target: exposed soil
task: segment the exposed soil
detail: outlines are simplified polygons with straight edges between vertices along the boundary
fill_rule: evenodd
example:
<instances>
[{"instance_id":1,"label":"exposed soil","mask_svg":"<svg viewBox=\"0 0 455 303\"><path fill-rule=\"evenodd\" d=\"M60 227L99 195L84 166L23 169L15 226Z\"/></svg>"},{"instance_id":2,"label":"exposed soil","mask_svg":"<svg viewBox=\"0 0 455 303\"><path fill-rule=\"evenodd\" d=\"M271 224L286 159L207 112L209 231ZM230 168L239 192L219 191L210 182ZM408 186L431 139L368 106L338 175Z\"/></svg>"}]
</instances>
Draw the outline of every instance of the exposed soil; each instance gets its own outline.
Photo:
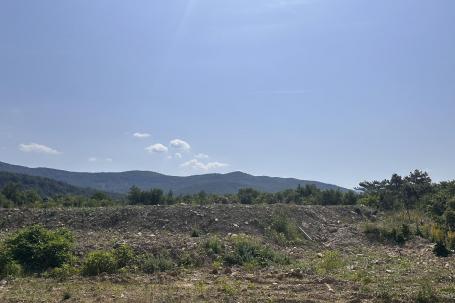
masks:
<instances>
[{"instance_id":1,"label":"exposed soil","mask_svg":"<svg viewBox=\"0 0 455 303\"><path fill-rule=\"evenodd\" d=\"M175 256L185 251L194 252L209 237L214 234L227 239L236 234L249 234L299 261L289 266L273 266L262 269L250 269L236 266L214 269L210 263L198 268L182 269L150 275L140 274L123 274L89 278L75 277L63 282L35 277L10 280L0 283L0 302L60 302L66 292L71 295L66 302L413 302L423 284L430 280L444 302L455 302L455 280L454 257L438 258L433 255L429 241L418 238L401 247L372 243L367 240L360 227L363 222L378 219L376 214L367 208L340 206L327 207L313 206L269 205L265 206L225 205L197 206L176 205L171 206L123 207L118 208L27 210L0 210L0 238L4 238L19 228L32 224L39 223L51 228L65 226L74 232L77 242L77 254L81 256L94 249L109 249L119 242L127 242L138 252L154 252L166 250ZM270 225L273 213L283 211L303 229L310 238L298 245L279 246L268 238L265 229ZM334 272L321 272L319 266L326 251L337 251L343 266ZM190 237L193 229L201 230L201 237Z\"/></svg>"}]
</instances>

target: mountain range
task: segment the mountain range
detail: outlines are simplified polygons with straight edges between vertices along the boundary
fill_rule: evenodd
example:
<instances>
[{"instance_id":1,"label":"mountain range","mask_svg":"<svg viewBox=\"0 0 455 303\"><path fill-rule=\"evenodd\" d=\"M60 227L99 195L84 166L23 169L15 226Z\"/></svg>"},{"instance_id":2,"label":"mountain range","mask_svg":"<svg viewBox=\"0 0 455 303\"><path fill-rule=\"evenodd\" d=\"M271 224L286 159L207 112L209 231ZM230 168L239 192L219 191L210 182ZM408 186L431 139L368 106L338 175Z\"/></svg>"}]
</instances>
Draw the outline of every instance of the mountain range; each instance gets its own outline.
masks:
<instances>
[{"instance_id":1,"label":"mountain range","mask_svg":"<svg viewBox=\"0 0 455 303\"><path fill-rule=\"evenodd\" d=\"M295 188L299 185L303 186L308 185L313 185L321 189L332 189L346 191L347 189L334 185L316 181L302 180L291 178L286 178L262 176L255 176L241 172L234 172L223 174L209 174L186 176L171 176L149 171L102 172L91 173L87 172L76 172L47 168L32 168L0 162L0 172L5 172L45 178L63 182L72 186L85 189L89 188L101 191L122 194L127 193L130 188L134 185L142 189L159 188L165 191L171 190L177 194L193 194L202 191L209 193L223 194L236 193L239 189L249 187L260 191L269 192L276 192L291 188Z\"/></svg>"}]
</instances>

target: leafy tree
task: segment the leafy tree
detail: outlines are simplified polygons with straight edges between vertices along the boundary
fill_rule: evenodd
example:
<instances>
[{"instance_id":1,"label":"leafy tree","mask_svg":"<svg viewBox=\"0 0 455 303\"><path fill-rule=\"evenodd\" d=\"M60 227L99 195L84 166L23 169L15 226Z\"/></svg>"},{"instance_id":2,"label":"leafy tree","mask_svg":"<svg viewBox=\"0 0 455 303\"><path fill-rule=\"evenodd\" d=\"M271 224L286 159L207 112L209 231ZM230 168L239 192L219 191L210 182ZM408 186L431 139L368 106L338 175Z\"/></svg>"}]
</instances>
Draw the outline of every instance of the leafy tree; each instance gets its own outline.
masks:
<instances>
[{"instance_id":1,"label":"leafy tree","mask_svg":"<svg viewBox=\"0 0 455 303\"><path fill-rule=\"evenodd\" d=\"M132 186L129 191L128 196L127 196L130 203L133 204L139 204L143 203L142 198L142 191L136 186Z\"/></svg>"},{"instance_id":2,"label":"leafy tree","mask_svg":"<svg viewBox=\"0 0 455 303\"><path fill-rule=\"evenodd\" d=\"M2 194L9 200L15 203L16 204L21 205L23 202L23 196L22 194L20 185L17 183L8 183L2 190Z\"/></svg>"},{"instance_id":3,"label":"leafy tree","mask_svg":"<svg viewBox=\"0 0 455 303\"><path fill-rule=\"evenodd\" d=\"M358 195L357 195L352 191L347 191L343 196L342 200L342 204L347 205L354 205L356 204L358 199Z\"/></svg>"},{"instance_id":4,"label":"leafy tree","mask_svg":"<svg viewBox=\"0 0 455 303\"><path fill-rule=\"evenodd\" d=\"M160 189L152 189L148 192L145 192L145 196L144 200L145 204L149 204L154 205L161 204L165 201L163 193L164 192Z\"/></svg>"},{"instance_id":5,"label":"leafy tree","mask_svg":"<svg viewBox=\"0 0 455 303\"><path fill-rule=\"evenodd\" d=\"M38 193L34 190L28 190L23 193L24 204L33 204L42 202L42 199Z\"/></svg>"},{"instance_id":6,"label":"leafy tree","mask_svg":"<svg viewBox=\"0 0 455 303\"><path fill-rule=\"evenodd\" d=\"M91 196L91 199L99 201L106 200L110 200L110 197L105 193L101 192L97 192Z\"/></svg>"},{"instance_id":7,"label":"leafy tree","mask_svg":"<svg viewBox=\"0 0 455 303\"><path fill-rule=\"evenodd\" d=\"M260 193L256 190L252 188L243 188L238 191L238 196L240 203L245 204L253 204L255 200L259 195Z\"/></svg>"},{"instance_id":8,"label":"leafy tree","mask_svg":"<svg viewBox=\"0 0 455 303\"><path fill-rule=\"evenodd\" d=\"M12 202L3 195L4 194L0 192L0 208L8 208L12 207Z\"/></svg>"},{"instance_id":9,"label":"leafy tree","mask_svg":"<svg viewBox=\"0 0 455 303\"><path fill-rule=\"evenodd\" d=\"M175 200L174 198L174 194L172 190L169 190L166 196L166 204L174 204Z\"/></svg>"},{"instance_id":10,"label":"leafy tree","mask_svg":"<svg viewBox=\"0 0 455 303\"><path fill-rule=\"evenodd\" d=\"M426 194L431 192L432 190L432 181L427 172L423 172L421 171L416 169L413 173L412 171L409 176L405 177L404 181L411 186L415 196L416 201L417 200L421 198Z\"/></svg>"}]
</instances>

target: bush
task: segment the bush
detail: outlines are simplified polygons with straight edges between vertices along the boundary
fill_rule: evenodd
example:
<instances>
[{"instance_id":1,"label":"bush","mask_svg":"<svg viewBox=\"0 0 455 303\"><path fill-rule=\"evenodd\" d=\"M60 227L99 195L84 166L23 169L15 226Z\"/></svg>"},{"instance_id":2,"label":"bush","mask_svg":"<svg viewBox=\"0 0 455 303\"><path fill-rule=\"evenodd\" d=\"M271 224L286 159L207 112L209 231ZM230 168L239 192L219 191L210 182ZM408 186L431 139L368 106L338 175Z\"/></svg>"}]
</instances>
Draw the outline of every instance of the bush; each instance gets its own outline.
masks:
<instances>
[{"instance_id":1,"label":"bush","mask_svg":"<svg viewBox=\"0 0 455 303\"><path fill-rule=\"evenodd\" d=\"M101 251L95 251L88 254L84 261L82 265L82 269L81 271L83 275L90 276L95 276L104 273L110 274L116 272L118 268L116 259L113 253L109 252Z\"/></svg>"},{"instance_id":2,"label":"bush","mask_svg":"<svg viewBox=\"0 0 455 303\"><path fill-rule=\"evenodd\" d=\"M153 273L157 272L161 272L173 269L175 266L172 259L166 254L161 254L157 255L147 255L143 256L142 264L141 269L146 273L152 274Z\"/></svg>"},{"instance_id":3,"label":"bush","mask_svg":"<svg viewBox=\"0 0 455 303\"><path fill-rule=\"evenodd\" d=\"M273 215L271 226L271 236L277 243L281 245L285 245L289 243L295 244L301 240L300 233L298 229L297 224L289 218L287 214L283 212L278 212Z\"/></svg>"},{"instance_id":4,"label":"bush","mask_svg":"<svg viewBox=\"0 0 455 303\"><path fill-rule=\"evenodd\" d=\"M387 242L402 245L408 240L410 239L412 233L408 224L402 224L400 228L394 227L383 227L385 226L369 223L364 226L364 232L369 239L380 242Z\"/></svg>"},{"instance_id":5,"label":"bush","mask_svg":"<svg viewBox=\"0 0 455 303\"><path fill-rule=\"evenodd\" d=\"M448 248L453 249L455 249L455 231L448 231L447 236L447 244Z\"/></svg>"},{"instance_id":6,"label":"bush","mask_svg":"<svg viewBox=\"0 0 455 303\"><path fill-rule=\"evenodd\" d=\"M343 267L344 263L340 255L337 251L326 251L328 252L324 253L321 260L317 266L318 270L322 273L326 273L334 271L342 267Z\"/></svg>"},{"instance_id":7,"label":"bush","mask_svg":"<svg viewBox=\"0 0 455 303\"><path fill-rule=\"evenodd\" d=\"M438 242L443 242L445 238L445 234L443 230L437 226L432 224L430 232L430 237L432 241L437 243Z\"/></svg>"},{"instance_id":8,"label":"bush","mask_svg":"<svg viewBox=\"0 0 455 303\"><path fill-rule=\"evenodd\" d=\"M182 251L178 257L178 266L181 266L187 268L194 267L198 267L203 265L205 261L205 255L201 253L199 252L201 251Z\"/></svg>"},{"instance_id":9,"label":"bush","mask_svg":"<svg viewBox=\"0 0 455 303\"><path fill-rule=\"evenodd\" d=\"M440 302L439 298L438 297L435 293L432 287L428 284L425 284L421 286L421 288L415 298L415 302L418 303L435 303Z\"/></svg>"},{"instance_id":10,"label":"bush","mask_svg":"<svg viewBox=\"0 0 455 303\"><path fill-rule=\"evenodd\" d=\"M206 250L208 254L214 255L221 254L223 249L223 246L220 239L218 237L214 236L212 237L206 241L204 245Z\"/></svg>"},{"instance_id":11,"label":"bush","mask_svg":"<svg viewBox=\"0 0 455 303\"><path fill-rule=\"evenodd\" d=\"M131 265L135 263L135 254L133 250L129 245L125 244L120 244L117 248L113 249L112 253L115 259L118 268L122 268Z\"/></svg>"},{"instance_id":12,"label":"bush","mask_svg":"<svg viewBox=\"0 0 455 303\"><path fill-rule=\"evenodd\" d=\"M380 198L376 195L364 195L366 196L362 196L359 200L358 198L357 204L366 206L371 207L379 207Z\"/></svg>"},{"instance_id":13,"label":"bush","mask_svg":"<svg viewBox=\"0 0 455 303\"><path fill-rule=\"evenodd\" d=\"M22 270L21 266L16 262L13 259L10 252L9 251L4 245L0 245L0 279L5 277L12 276L16 276L20 274Z\"/></svg>"},{"instance_id":14,"label":"bush","mask_svg":"<svg viewBox=\"0 0 455 303\"><path fill-rule=\"evenodd\" d=\"M36 272L42 272L50 268L54 268L62 266L63 264L72 262L74 258L73 250L74 246L74 242L72 234L67 229L58 229L54 231L49 230L39 225L35 225L23 229L19 231L13 236L6 240L6 244L11 254L12 258L24 267L27 271Z\"/></svg>"},{"instance_id":15,"label":"bush","mask_svg":"<svg viewBox=\"0 0 455 303\"><path fill-rule=\"evenodd\" d=\"M448 228L455 231L455 210L446 210L444 214L444 218L447 228Z\"/></svg>"},{"instance_id":16,"label":"bush","mask_svg":"<svg viewBox=\"0 0 455 303\"><path fill-rule=\"evenodd\" d=\"M234 240L233 245L233 251L226 256L225 257L225 262L229 265L242 265L251 264L262 267L265 267L272 264L290 264L290 260L287 256L280 253L274 251L269 247L265 246L261 244L257 241L251 238L244 236L240 236Z\"/></svg>"},{"instance_id":17,"label":"bush","mask_svg":"<svg viewBox=\"0 0 455 303\"><path fill-rule=\"evenodd\" d=\"M63 281L74 275L78 274L78 270L73 266L69 264L64 264L60 267L55 268L47 273L46 276L52 278L57 279Z\"/></svg>"},{"instance_id":18,"label":"bush","mask_svg":"<svg viewBox=\"0 0 455 303\"><path fill-rule=\"evenodd\" d=\"M199 237L201 235L201 231L199 229L195 228L193 228L191 233L191 237Z\"/></svg>"},{"instance_id":19,"label":"bush","mask_svg":"<svg viewBox=\"0 0 455 303\"><path fill-rule=\"evenodd\" d=\"M12 201L8 200L0 191L0 208L10 208L14 206Z\"/></svg>"}]
</instances>

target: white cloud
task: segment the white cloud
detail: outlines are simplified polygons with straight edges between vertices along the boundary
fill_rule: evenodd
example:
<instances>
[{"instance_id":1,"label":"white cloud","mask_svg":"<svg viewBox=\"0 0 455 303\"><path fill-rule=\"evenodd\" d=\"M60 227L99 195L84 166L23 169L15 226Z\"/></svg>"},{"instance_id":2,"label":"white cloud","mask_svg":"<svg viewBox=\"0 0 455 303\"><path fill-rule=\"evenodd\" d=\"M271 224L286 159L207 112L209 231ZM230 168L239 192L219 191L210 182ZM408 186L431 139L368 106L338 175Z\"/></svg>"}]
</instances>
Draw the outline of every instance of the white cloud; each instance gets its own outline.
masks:
<instances>
[{"instance_id":1,"label":"white cloud","mask_svg":"<svg viewBox=\"0 0 455 303\"><path fill-rule=\"evenodd\" d=\"M205 166L207 169L207 170L219 168L223 168L229 166L229 165L225 163L215 162L210 162L205 165Z\"/></svg>"},{"instance_id":2,"label":"white cloud","mask_svg":"<svg viewBox=\"0 0 455 303\"><path fill-rule=\"evenodd\" d=\"M229 165L228 164L217 162L212 162L206 163L206 164L196 159L193 159L188 161L181 164L181 167L188 168L190 168L198 170L206 171L219 168L227 167Z\"/></svg>"},{"instance_id":3,"label":"white cloud","mask_svg":"<svg viewBox=\"0 0 455 303\"><path fill-rule=\"evenodd\" d=\"M149 133L143 133L137 132L132 135L135 137L141 139L147 138L151 136Z\"/></svg>"},{"instance_id":4,"label":"white cloud","mask_svg":"<svg viewBox=\"0 0 455 303\"><path fill-rule=\"evenodd\" d=\"M193 156L196 158L199 159L206 159L210 157L206 154L200 153Z\"/></svg>"},{"instance_id":5,"label":"white cloud","mask_svg":"<svg viewBox=\"0 0 455 303\"><path fill-rule=\"evenodd\" d=\"M108 162L113 162L113 159L111 158L106 158L105 161Z\"/></svg>"},{"instance_id":6,"label":"white cloud","mask_svg":"<svg viewBox=\"0 0 455 303\"><path fill-rule=\"evenodd\" d=\"M61 154L60 152L55 149L52 148L47 146L35 143L32 143L28 144L21 144L19 145L19 149L20 151L29 153L30 152L45 154L52 155L56 155Z\"/></svg>"},{"instance_id":7,"label":"white cloud","mask_svg":"<svg viewBox=\"0 0 455 303\"><path fill-rule=\"evenodd\" d=\"M97 160L97 158L95 157L91 157L87 160L90 162L96 162Z\"/></svg>"},{"instance_id":8,"label":"white cloud","mask_svg":"<svg viewBox=\"0 0 455 303\"><path fill-rule=\"evenodd\" d=\"M177 149L185 151L189 150L191 147L189 143L183 140L179 139L175 139L171 141L170 142L170 146Z\"/></svg>"},{"instance_id":9,"label":"white cloud","mask_svg":"<svg viewBox=\"0 0 455 303\"><path fill-rule=\"evenodd\" d=\"M180 153L175 153L174 156L179 159L181 159L182 158L182 154Z\"/></svg>"},{"instance_id":10,"label":"white cloud","mask_svg":"<svg viewBox=\"0 0 455 303\"><path fill-rule=\"evenodd\" d=\"M168 148L162 144L158 143L156 144L151 145L149 146L144 149L151 153L164 153L168 151Z\"/></svg>"}]
</instances>

